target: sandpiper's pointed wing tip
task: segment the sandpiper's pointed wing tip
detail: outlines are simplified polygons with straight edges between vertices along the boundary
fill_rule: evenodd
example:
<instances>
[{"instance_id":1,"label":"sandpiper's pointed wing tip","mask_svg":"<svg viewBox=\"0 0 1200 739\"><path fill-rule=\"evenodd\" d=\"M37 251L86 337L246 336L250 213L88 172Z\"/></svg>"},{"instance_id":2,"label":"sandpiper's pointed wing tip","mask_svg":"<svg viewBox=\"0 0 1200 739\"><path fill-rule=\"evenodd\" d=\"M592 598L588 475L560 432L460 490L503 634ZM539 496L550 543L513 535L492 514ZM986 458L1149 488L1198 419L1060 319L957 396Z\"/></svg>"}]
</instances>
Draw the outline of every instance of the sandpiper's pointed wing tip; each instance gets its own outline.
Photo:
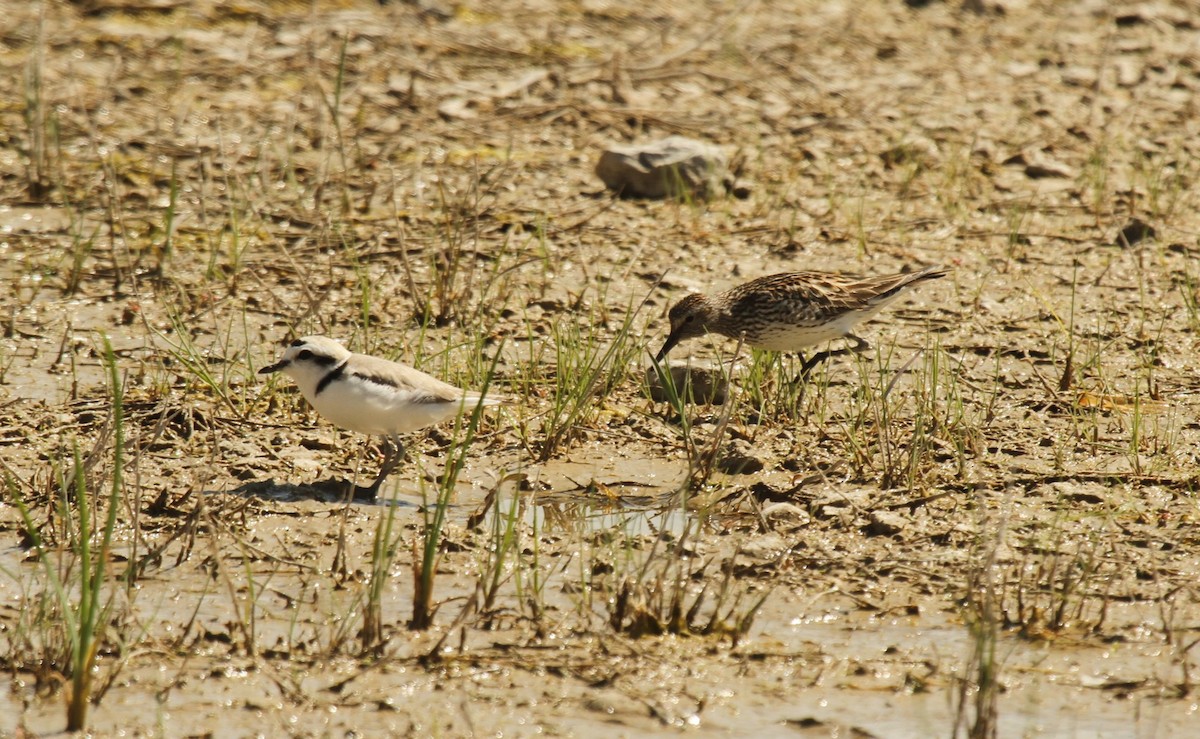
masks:
<instances>
[{"instance_id":1,"label":"sandpiper's pointed wing tip","mask_svg":"<svg viewBox=\"0 0 1200 739\"><path fill-rule=\"evenodd\" d=\"M942 265L931 265L916 272L913 276L918 276L925 279L934 279L946 276L952 270Z\"/></svg>"}]
</instances>

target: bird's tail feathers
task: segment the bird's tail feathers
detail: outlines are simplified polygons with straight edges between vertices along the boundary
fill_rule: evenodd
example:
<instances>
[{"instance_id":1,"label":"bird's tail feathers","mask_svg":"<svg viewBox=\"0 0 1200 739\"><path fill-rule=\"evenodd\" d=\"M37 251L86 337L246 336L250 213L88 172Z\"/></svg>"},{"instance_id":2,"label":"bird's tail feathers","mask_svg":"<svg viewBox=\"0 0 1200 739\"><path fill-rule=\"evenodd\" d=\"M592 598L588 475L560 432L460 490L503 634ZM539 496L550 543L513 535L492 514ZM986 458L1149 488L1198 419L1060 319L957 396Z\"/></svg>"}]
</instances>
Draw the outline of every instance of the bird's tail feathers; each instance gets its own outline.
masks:
<instances>
[{"instance_id":1,"label":"bird's tail feathers","mask_svg":"<svg viewBox=\"0 0 1200 739\"><path fill-rule=\"evenodd\" d=\"M893 276L894 282L869 299L869 304L884 303L895 297L905 289L923 281L941 278L948 274L949 270L943 267L935 265L913 272Z\"/></svg>"}]
</instances>

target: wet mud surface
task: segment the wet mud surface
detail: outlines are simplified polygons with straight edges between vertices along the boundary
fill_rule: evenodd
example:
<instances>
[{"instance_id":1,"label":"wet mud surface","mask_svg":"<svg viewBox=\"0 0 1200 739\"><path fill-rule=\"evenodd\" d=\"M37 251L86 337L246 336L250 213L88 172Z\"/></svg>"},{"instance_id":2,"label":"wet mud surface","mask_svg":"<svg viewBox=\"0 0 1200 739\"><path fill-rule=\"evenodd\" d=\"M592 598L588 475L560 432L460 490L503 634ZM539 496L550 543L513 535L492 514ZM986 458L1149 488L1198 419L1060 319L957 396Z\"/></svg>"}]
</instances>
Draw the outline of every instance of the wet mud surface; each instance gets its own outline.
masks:
<instances>
[{"instance_id":1,"label":"wet mud surface","mask_svg":"<svg viewBox=\"0 0 1200 739\"><path fill-rule=\"evenodd\" d=\"M1000 736L1161 736L1185 734L1196 720L1198 592L1196 368L1200 26L1187 3L983 3L979 13L952 4L759 2L740 5L518 2L499 12L488 4L98 2L13 6L0 34L0 326L0 450L6 487L0 511L0 735L61 733L69 683L63 617L16 501L24 502L56 572L75 574L76 467L101 512L114 477L116 430L105 336L122 386L122 477L89 726L96 736L395 735L632 736L667 734L918 737L954 734L991 710ZM795 268L881 275L938 264L951 270L859 328L873 350L834 358L797 385L798 359L746 352L719 338L691 341L671 353L729 381L723 405L655 401L646 370L667 332L666 310L681 296ZM318 333L506 399L472 433L449 423L409 437L409 456L374 503L341 499L345 481L369 482L380 462L376 444L320 420L287 381L256 376L293 337ZM680 203L611 198L592 172L602 147L672 134L716 142L734 158L743 195ZM439 491L449 496L437 545L429 628L414 629L416 578Z\"/></svg>"}]
</instances>

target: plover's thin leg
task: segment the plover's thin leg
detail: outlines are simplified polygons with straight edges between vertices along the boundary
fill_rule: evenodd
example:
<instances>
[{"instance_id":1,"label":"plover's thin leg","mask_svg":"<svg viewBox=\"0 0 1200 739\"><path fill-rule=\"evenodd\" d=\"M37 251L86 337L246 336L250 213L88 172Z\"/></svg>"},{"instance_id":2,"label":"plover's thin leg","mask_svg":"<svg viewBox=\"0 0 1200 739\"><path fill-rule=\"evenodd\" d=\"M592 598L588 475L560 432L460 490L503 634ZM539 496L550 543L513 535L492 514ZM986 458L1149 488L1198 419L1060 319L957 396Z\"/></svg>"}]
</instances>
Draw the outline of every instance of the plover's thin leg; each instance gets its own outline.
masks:
<instances>
[{"instance_id":1,"label":"plover's thin leg","mask_svg":"<svg viewBox=\"0 0 1200 739\"><path fill-rule=\"evenodd\" d=\"M379 489L382 484L395 468L400 460L404 455L404 448L398 437L389 436L384 438L384 453L385 457L381 468L374 482L366 488L360 488L356 496L372 500L376 498Z\"/></svg>"}]
</instances>

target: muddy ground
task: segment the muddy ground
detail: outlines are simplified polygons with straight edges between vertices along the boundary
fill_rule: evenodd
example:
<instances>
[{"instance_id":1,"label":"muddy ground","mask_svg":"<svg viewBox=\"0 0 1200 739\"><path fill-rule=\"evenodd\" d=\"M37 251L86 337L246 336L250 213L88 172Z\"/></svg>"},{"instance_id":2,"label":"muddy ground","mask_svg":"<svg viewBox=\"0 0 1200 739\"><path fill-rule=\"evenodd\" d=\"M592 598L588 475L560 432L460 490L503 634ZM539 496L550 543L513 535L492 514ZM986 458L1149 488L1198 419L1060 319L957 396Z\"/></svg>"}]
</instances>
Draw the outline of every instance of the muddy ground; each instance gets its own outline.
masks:
<instances>
[{"instance_id":1,"label":"muddy ground","mask_svg":"<svg viewBox=\"0 0 1200 739\"><path fill-rule=\"evenodd\" d=\"M25 501L55 571L75 577L73 451L78 448L85 489L102 499L113 486L116 434L102 343L111 341L124 402L119 512L89 726L96 736L383 735L635 736L651 734L925 737L992 728L1001 736L1170 736L1195 726L1199 626L1196 372L1200 20L1188 3L870 2L275 3L97 0L6 4L0 28L0 445L6 482L0 513L0 735L61 733L69 678L61 611L15 502ZM742 352L723 339L685 343L672 357L732 367L729 404L678 408L649 398L645 372L666 331L665 310L682 295L793 268L881 275L935 263L953 270L862 328L874 351L835 359L797 387L794 360ZM286 381L255 376L293 337L320 332L471 388L486 382L509 402L484 416L469 446L451 423L411 437L408 460L375 504L339 499L341 480L369 481L379 460L375 445L318 419ZM612 199L592 172L602 147L671 134L717 142L738 164L739 194L685 203ZM415 562L447 462L465 447L435 570L433 626L413 631ZM706 463L716 448L749 453L750 466ZM376 629L362 629L373 596Z\"/></svg>"}]
</instances>

